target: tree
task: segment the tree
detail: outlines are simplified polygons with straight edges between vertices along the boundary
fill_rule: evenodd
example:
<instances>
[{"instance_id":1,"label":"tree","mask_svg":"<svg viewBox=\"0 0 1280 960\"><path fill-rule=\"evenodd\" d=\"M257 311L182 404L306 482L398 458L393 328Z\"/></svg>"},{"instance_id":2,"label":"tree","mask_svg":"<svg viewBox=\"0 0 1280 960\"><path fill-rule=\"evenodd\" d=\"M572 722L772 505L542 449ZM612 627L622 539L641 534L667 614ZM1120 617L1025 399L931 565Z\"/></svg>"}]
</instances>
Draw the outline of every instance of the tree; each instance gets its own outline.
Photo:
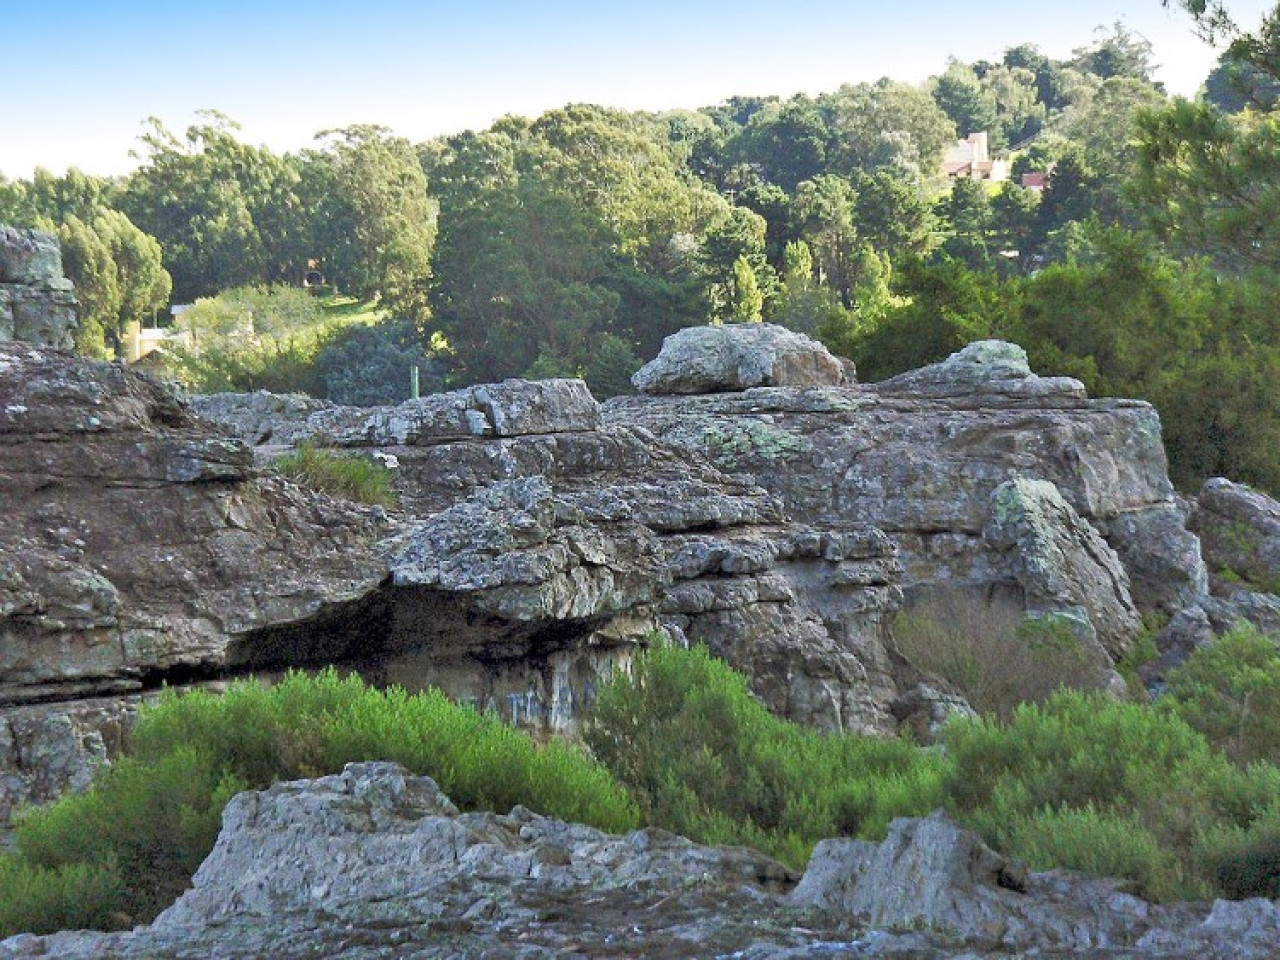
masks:
<instances>
[{"instance_id":1,"label":"tree","mask_svg":"<svg viewBox=\"0 0 1280 960\"><path fill-rule=\"evenodd\" d=\"M545 155L546 145L520 143L502 132L462 135L451 141L449 154L434 172L441 208L435 263L438 278L431 291L431 328L443 334L452 356L453 374L463 382L486 382L523 374L542 358L572 372L580 368L600 335L615 323L621 296L608 285L612 264L621 258L617 233L566 187L562 162L545 167L536 162Z\"/></svg>"},{"instance_id":2,"label":"tree","mask_svg":"<svg viewBox=\"0 0 1280 960\"><path fill-rule=\"evenodd\" d=\"M1139 118L1138 174L1132 192L1149 225L1179 251L1207 253L1221 269L1238 272L1257 265L1273 269L1280 265L1280 115L1246 112L1236 116L1224 115L1210 106L1179 100L1166 110Z\"/></svg>"},{"instance_id":3,"label":"tree","mask_svg":"<svg viewBox=\"0 0 1280 960\"><path fill-rule=\"evenodd\" d=\"M1164 6L1176 5L1190 13L1200 36L1208 42L1216 45L1225 39L1229 44L1225 56L1239 63L1251 65L1263 75L1280 80L1280 3L1265 13L1257 29L1252 34L1241 28L1223 0L1161 0Z\"/></svg>"},{"instance_id":4,"label":"tree","mask_svg":"<svg viewBox=\"0 0 1280 960\"><path fill-rule=\"evenodd\" d=\"M942 244L941 252L975 270L989 269L992 265L989 243L993 222L991 203L982 182L966 178L953 180L951 192L939 202L937 212L940 220L949 227L950 235Z\"/></svg>"},{"instance_id":5,"label":"tree","mask_svg":"<svg viewBox=\"0 0 1280 960\"><path fill-rule=\"evenodd\" d=\"M427 295L431 277L431 259L437 231L437 209L415 150L407 140L391 136L387 129L374 126L354 126L319 134L323 149L310 161L328 169L314 172L329 192L322 205L330 208L314 242L332 281L363 299L378 297L383 306L402 317L424 320L428 313Z\"/></svg>"},{"instance_id":6,"label":"tree","mask_svg":"<svg viewBox=\"0 0 1280 960\"><path fill-rule=\"evenodd\" d=\"M865 244L856 227L854 208L855 195L851 183L845 178L830 174L825 174L799 185L794 202L795 234L809 245L821 285L828 285L837 293L846 309L853 306L853 291L859 280L857 269L861 249Z\"/></svg>"},{"instance_id":7,"label":"tree","mask_svg":"<svg viewBox=\"0 0 1280 960\"><path fill-rule=\"evenodd\" d=\"M755 273L749 260L745 256L741 256L733 263L733 279L731 295L731 307L728 319L736 323L761 321L764 301L764 297L759 288Z\"/></svg>"},{"instance_id":8,"label":"tree","mask_svg":"<svg viewBox=\"0 0 1280 960\"><path fill-rule=\"evenodd\" d=\"M405 319L392 319L370 326L356 325L345 328L330 337L316 355L315 368L328 398L338 403L365 406L399 403L409 398L411 391L411 371L416 366L420 372L420 388L423 394L441 391L445 385L442 365L424 351L418 331L413 323Z\"/></svg>"},{"instance_id":9,"label":"tree","mask_svg":"<svg viewBox=\"0 0 1280 960\"><path fill-rule=\"evenodd\" d=\"M1066 105L1066 92L1065 71L1062 65L1046 56L1033 45L1023 44L1006 50L1002 60L1005 66L1012 68L1021 68L1031 71L1034 77L1037 101L1048 111L1057 111Z\"/></svg>"},{"instance_id":10,"label":"tree","mask_svg":"<svg viewBox=\"0 0 1280 960\"><path fill-rule=\"evenodd\" d=\"M1247 108L1265 111L1274 110L1280 103L1280 80L1265 73L1254 64L1234 59L1228 50L1221 55L1217 64L1205 81L1205 100L1225 113L1238 113Z\"/></svg>"},{"instance_id":11,"label":"tree","mask_svg":"<svg viewBox=\"0 0 1280 960\"><path fill-rule=\"evenodd\" d=\"M592 393L599 400L634 392L630 378L644 364L630 345L623 339L612 334L605 334L600 340L599 345L583 369L583 377Z\"/></svg>"},{"instance_id":12,"label":"tree","mask_svg":"<svg viewBox=\"0 0 1280 960\"><path fill-rule=\"evenodd\" d=\"M1153 61L1153 49L1150 41L1138 33L1129 30L1119 20L1112 25L1109 35L1103 26L1096 31L1100 36L1093 44L1073 51L1076 65L1104 80L1116 77L1128 77L1150 83L1156 66Z\"/></svg>"},{"instance_id":13,"label":"tree","mask_svg":"<svg viewBox=\"0 0 1280 960\"><path fill-rule=\"evenodd\" d=\"M1068 140L1082 152L1094 170L1105 171L1107 180L1118 185L1131 176L1137 157L1135 122L1142 112L1158 109L1167 104L1168 99L1162 91L1148 82L1128 76L1117 76L1106 80L1083 102L1066 111L1054 128L1055 132Z\"/></svg>"},{"instance_id":14,"label":"tree","mask_svg":"<svg viewBox=\"0 0 1280 960\"><path fill-rule=\"evenodd\" d=\"M729 148L738 159L755 167L766 182L778 185L789 193L794 191L798 183L817 175L825 170L827 149L831 134L822 115L812 101L802 95L798 95L785 103L769 105L754 114Z\"/></svg>"},{"instance_id":15,"label":"tree","mask_svg":"<svg viewBox=\"0 0 1280 960\"><path fill-rule=\"evenodd\" d=\"M831 114L835 140L829 152L829 172L850 176L856 171L871 172L885 168L895 168L906 177L917 179L933 176L939 170L943 152L956 138L956 126L927 90L883 79L874 84L847 85L823 100Z\"/></svg>"},{"instance_id":16,"label":"tree","mask_svg":"<svg viewBox=\"0 0 1280 960\"><path fill-rule=\"evenodd\" d=\"M172 283L162 264L162 255L158 242L139 230L123 213L100 208L90 212L88 221L73 215L67 217L58 229L63 255L64 270L75 285L79 302L77 309L80 325L76 337L77 350L86 355L101 358L111 357L122 345L126 327L131 321L141 323L168 303Z\"/></svg>"},{"instance_id":17,"label":"tree","mask_svg":"<svg viewBox=\"0 0 1280 960\"><path fill-rule=\"evenodd\" d=\"M994 99L983 86L973 69L953 59L944 73L934 80L933 97L938 105L954 123L961 137L980 132L989 132L992 147L998 148L1005 145L999 120L998 109Z\"/></svg>"},{"instance_id":18,"label":"tree","mask_svg":"<svg viewBox=\"0 0 1280 960\"><path fill-rule=\"evenodd\" d=\"M244 145L234 137L239 126L220 113L208 111L179 139L154 117L141 139L146 152L145 162L125 183L119 205L134 223L160 242L177 299L188 301L234 286L254 283L295 281L305 267L305 254L298 244L305 242L307 229L294 188L300 177L293 163L263 148Z\"/></svg>"},{"instance_id":19,"label":"tree","mask_svg":"<svg viewBox=\"0 0 1280 960\"><path fill-rule=\"evenodd\" d=\"M850 179L854 191L853 214L856 231L876 250L894 259L923 254L928 247L934 226L932 210L919 183L908 178L902 171L892 168L882 168L870 174L857 173Z\"/></svg>"},{"instance_id":20,"label":"tree","mask_svg":"<svg viewBox=\"0 0 1280 960\"><path fill-rule=\"evenodd\" d=\"M73 338L78 353L96 359L109 359L114 355L108 344L108 330L115 331L122 301L116 269L109 247L91 226L75 216L69 216L58 230L62 250L64 271L76 286L78 326Z\"/></svg>"}]
</instances>

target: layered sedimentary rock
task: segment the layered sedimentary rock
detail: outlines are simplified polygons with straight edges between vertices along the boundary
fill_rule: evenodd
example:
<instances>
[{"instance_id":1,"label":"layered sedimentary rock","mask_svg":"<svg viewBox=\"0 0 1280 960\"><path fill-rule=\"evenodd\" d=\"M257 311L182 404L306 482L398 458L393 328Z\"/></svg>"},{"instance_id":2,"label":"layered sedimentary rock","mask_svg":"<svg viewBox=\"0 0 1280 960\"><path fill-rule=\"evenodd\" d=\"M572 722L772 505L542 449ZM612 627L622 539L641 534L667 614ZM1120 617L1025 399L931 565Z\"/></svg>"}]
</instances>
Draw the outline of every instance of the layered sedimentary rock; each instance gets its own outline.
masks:
<instances>
[{"instance_id":1,"label":"layered sedimentary rock","mask_svg":"<svg viewBox=\"0 0 1280 960\"><path fill-rule=\"evenodd\" d=\"M985 590L1019 584L1011 553L984 539L997 487L1017 477L1052 483L1076 514L1105 537L1129 574L1132 597L1139 609L1173 612L1204 593L1207 580L1195 536L1188 531L1168 477L1158 415L1148 403L1124 400L1089 400L1076 380L1031 375L1023 351L1013 345L982 341L943 362L878 384L800 389L759 388L716 396L619 398L605 405L605 422L641 425L665 440L703 454L726 472L749 475L778 499L798 523L861 523L881 529L895 542L905 568L905 589L914 595L939 587Z\"/></svg>"},{"instance_id":2,"label":"layered sedimentary rock","mask_svg":"<svg viewBox=\"0 0 1280 960\"><path fill-rule=\"evenodd\" d=\"M387 518L373 510L307 495L276 477L257 475L249 449L194 422L168 391L115 365L86 363L59 352L16 342L0 344L0 671L0 822L14 802L49 798L67 785L84 783L93 762L114 751L131 710L131 695L166 681L217 675L247 658L263 630L283 624L313 622L373 590L386 575L374 546L386 532Z\"/></svg>"},{"instance_id":3,"label":"layered sedimentary rock","mask_svg":"<svg viewBox=\"0 0 1280 960\"><path fill-rule=\"evenodd\" d=\"M356 408L260 394L200 401L196 406L222 427L194 417L164 389L121 369L17 344L0 347L0 488L8 521L0 533L0 708L45 701L48 715L72 714L84 698L137 695L157 685L333 663L415 689L433 685L539 732L570 730L602 680L654 636L704 643L746 673L760 699L783 716L825 728L890 733L904 724L926 731L964 703L918 674L895 651L888 625L899 604L941 589L1016 598L1030 614L1073 617L1112 662L1125 653L1142 610L1180 611L1203 599L1206 577L1197 541L1167 480L1156 414L1143 402L1087 400L1076 381L1036 377L1013 345L982 342L945 362L878 385L755 388L708 395L653 395L596 403L579 380L507 381L380 408ZM345 456L375 456L394 464L400 507L391 515L302 491L261 466L281 445L308 439ZM46 785L15 784L17 748L0 744L9 797L47 795ZM89 765L115 741L106 734L80 753ZM767 367L774 348L768 344L748 366Z\"/></svg>"},{"instance_id":4,"label":"layered sedimentary rock","mask_svg":"<svg viewBox=\"0 0 1280 960\"><path fill-rule=\"evenodd\" d=\"M996 854L944 816L894 821L882 844L839 839L820 843L803 877L746 848L706 848L657 829L617 836L516 808L508 814L460 813L430 778L409 776L393 764L350 764L340 775L282 784L235 797L224 811L222 833L187 892L149 926L114 934L71 932L42 937L23 935L0 942L0 958L138 956L161 958L294 956L357 957L729 956L758 957L896 956L924 958L1025 955L1027 951L1094 956L1264 958L1280 951L1280 912L1270 900L1156 907L1122 891L1117 882L1061 871L1034 873Z\"/></svg>"},{"instance_id":5,"label":"layered sedimentary rock","mask_svg":"<svg viewBox=\"0 0 1280 960\"><path fill-rule=\"evenodd\" d=\"M0 750L0 817L20 799L43 799L86 780L93 764L114 751L117 716L129 717L124 701L105 712L84 705L137 696L161 685L332 664L358 670L374 682L443 687L456 697L538 731L568 730L605 677L655 634L706 641L746 670L766 702L785 715L828 728L892 731L896 689L884 645L886 618L896 608L898 567L887 538L858 525L797 526L762 488L633 426L602 427L599 408L580 381L507 382L377 410L283 403L286 413L307 410L307 421L291 435L341 447L343 454L394 456L403 509L394 515L312 494L254 466L252 449L189 414L165 389L116 365L87 363L30 345L0 346L0 492L8 520L0 533L0 726L8 722ZM18 730L17 708L38 708L50 742L43 746ZM254 432L278 440L255 396ZM38 773L23 758L39 752L60 758Z\"/></svg>"},{"instance_id":6,"label":"layered sedimentary rock","mask_svg":"<svg viewBox=\"0 0 1280 960\"><path fill-rule=\"evenodd\" d=\"M17 340L57 347L70 348L76 323L74 308L76 301L73 285L64 277L60 249L57 240L49 234L0 225L0 341Z\"/></svg>"}]
</instances>

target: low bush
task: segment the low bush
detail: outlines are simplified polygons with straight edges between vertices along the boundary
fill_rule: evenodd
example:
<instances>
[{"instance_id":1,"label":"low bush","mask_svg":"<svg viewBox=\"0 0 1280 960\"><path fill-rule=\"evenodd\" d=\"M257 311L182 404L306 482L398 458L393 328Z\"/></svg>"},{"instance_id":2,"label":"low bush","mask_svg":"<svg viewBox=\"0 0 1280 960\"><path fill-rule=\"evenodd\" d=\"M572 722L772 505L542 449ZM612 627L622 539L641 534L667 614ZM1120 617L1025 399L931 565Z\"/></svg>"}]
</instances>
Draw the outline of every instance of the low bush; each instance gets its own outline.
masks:
<instances>
[{"instance_id":1,"label":"low bush","mask_svg":"<svg viewBox=\"0 0 1280 960\"><path fill-rule=\"evenodd\" d=\"M267 787L272 781L335 772L349 761L392 760L433 777L460 808L506 810L519 803L553 816L620 832L638 825L636 807L608 772L579 749L559 742L543 748L496 717L455 705L438 692L410 695L399 689L375 691L354 676L342 678L330 670L317 676L292 673L271 689L250 681L234 683L223 696L201 691L167 695L142 711L132 736L129 755L105 769L89 791L25 813L16 827L17 850L0 858L0 937L23 931L47 932L65 927L117 927L150 920L182 891L216 839L221 809L237 790Z\"/></svg>"},{"instance_id":2,"label":"low bush","mask_svg":"<svg viewBox=\"0 0 1280 960\"><path fill-rule=\"evenodd\" d=\"M1216 747L1241 764L1260 759L1280 763L1280 647L1275 639L1262 633L1248 621L1243 622L1206 647L1195 650L1186 661L1169 675L1167 693L1160 703L1202 734Z\"/></svg>"},{"instance_id":3,"label":"low bush","mask_svg":"<svg viewBox=\"0 0 1280 960\"><path fill-rule=\"evenodd\" d=\"M274 465L279 472L312 490L359 502L393 507L398 500L392 486L393 472L381 464L358 456L347 456L319 447L308 441L276 459Z\"/></svg>"},{"instance_id":4,"label":"low bush","mask_svg":"<svg viewBox=\"0 0 1280 960\"><path fill-rule=\"evenodd\" d=\"M898 652L919 670L941 678L961 694L978 713L1009 717L1017 704L1042 702L1062 686L1094 690L1103 684L1110 665L1101 649L1084 646L1065 624L1047 618L1029 619L1020 605L1009 599L987 599L971 593L956 591L932 597L894 619L892 632Z\"/></svg>"},{"instance_id":5,"label":"low bush","mask_svg":"<svg viewBox=\"0 0 1280 960\"><path fill-rule=\"evenodd\" d=\"M1280 770L1271 765L1235 766L1173 712L1095 694L1062 691L1043 704L1018 707L1008 723L992 718L947 724L941 737L953 765L945 784L950 808L996 848L1025 859L1037 870L1057 866L1104 872L1133 881L1138 892L1159 900L1207 896L1219 888L1213 862L1204 855L1228 839L1246 837L1280 798Z\"/></svg>"},{"instance_id":6,"label":"low bush","mask_svg":"<svg viewBox=\"0 0 1280 960\"><path fill-rule=\"evenodd\" d=\"M635 794L644 820L707 843L749 844L801 869L818 838L840 835L880 838L893 816L922 815L941 804L942 759L901 740L822 734L775 717L749 693L745 678L701 648L690 650L656 646L635 661L631 676L619 675L605 687L584 728L584 737L599 759Z\"/></svg>"},{"instance_id":7,"label":"low bush","mask_svg":"<svg viewBox=\"0 0 1280 960\"><path fill-rule=\"evenodd\" d=\"M1205 847L1205 859L1212 867L1219 892L1224 896L1234 899L1261 897L1272 899L1280 897L1280 808L1275 808L1257 820L1246 830L1241 830L1232 835L1218 837L1215 845Z\"/></svg>"}]
</instances>

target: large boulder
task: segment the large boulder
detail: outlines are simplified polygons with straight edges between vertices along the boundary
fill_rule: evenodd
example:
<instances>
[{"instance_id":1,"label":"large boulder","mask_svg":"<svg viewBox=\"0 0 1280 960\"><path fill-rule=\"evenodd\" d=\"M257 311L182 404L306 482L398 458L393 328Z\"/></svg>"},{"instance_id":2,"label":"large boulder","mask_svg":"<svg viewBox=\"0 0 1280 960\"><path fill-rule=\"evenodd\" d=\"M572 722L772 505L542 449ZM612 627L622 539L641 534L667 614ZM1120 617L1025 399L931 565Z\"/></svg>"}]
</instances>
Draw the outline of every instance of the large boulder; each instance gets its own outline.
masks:
<instances>
[{"instance_id":1,"label":"large boulder","mask_svg":"<svg viewBox=\"0 0 1280 960\"><path fill-rule=\"evenodd\" d=\"M1087 400L1077 386L1025 375L1017 350L995 345L972 350L966 359L881 384L796 389L763 387L719 395L619 397L603 404L605 424L639 426L737 476L750 477L779 499L793 521L813 525L867 525L884 531L896 547L904 569L903 588L911 599L936 591L990 592L1018 579L1011 565L1017 554L983 538L995 490L1015 475L1051 482L1074 511L1105 538L1129 574L1129 593L1138 610L1172 613L1203 593L1206 576L1196 537L1186 530L1185 514L1169 481L1158 416L1151 405L1133 400Z\"/></svg>"},{"instance_id":2,"label":"large boulder","mask_svg":"<svg viewBox=\"0 0 1280 960\"><path fill-rule=\"evenodd\" d=\"M998 340L984 340L972 343L940 362L901 374L877 385L879 390L887 395L900 393L940 397L994 393L1033 397L1058 395L1083 399L1085 395L1083 385L1075 379L1058 377L1040 377L1031 371L1025 350L1016 344Z\"/></svg>"},{"instance_id":3,"label":"large boulder","mask_svg":"<svg viewBox=\"0 0 1280 960\"><path fill-rule=\"evenodd\" d=\"M945 930L957 945L1004 953L1085 952L1089 955L1271 957L1280 947L1280 909L1268 901L1156 907L1124 892L1119 882L1062 871L1029 873L1024 866L992 851L977 837L940 812L924 819L895 819L883 843L839 839L820 841L801 881L789 898L792 905L840 912L876 928Z\"/></svg>"},{"instance_id":4,"label":"large boulder","mask_svg":"<svg viewBox=\"0 0 1280 960\"><path fill-rule=\"evenodd\" d=\"M1029 611L1085 623L1113 661L1123 658L1143 625L1130 595L1128 575L1119 558L1101 535L1070 506L1051 482L1018 477L1001 484L993 493L991 518L982 535L994 549L1009 554L1009 564L1023 593Z\"/></svg>"},{"instance_id":5,"label":"large boulder","mask_svg":"<svg viewBox=\"0 0 1280 960\"><path fill-rule=\"evenodd\" d=\"M600 407L582 380L572 379L529 381L512 379L496 384L485 384L405 401L400 404L370 407L351 407L294 396L280 396L261 391L254 394L222 394L194 398L192 405L195 411L252 444L296 444L305 440L341 447L424 446L480 437L511 437L593 431L600 426Z\"/></svg>"},{"instance_id":6,"label":"large boulder","mask_svg":"<svg viewBox=\"0 0 1280 960\"><path fill-rule=\"evenodd\" d=\"M48 281L57 281L63 279L63 270L60 247L56 238L50 234L39 231L0 225L0 284L15 284L35 286Z\"/></svg>"},{"instance_id":7,"label":"large boulder","mask_svg":"<svg viewBox=\"0 0 1280 960\"><path fill-rule=\"evenodd\" d=\"M739 391L761 386L784 386L801 387L841 384L845 379L845 365L829 353L823 345L806 336L775 325L760 323L685 328L666 338L659 356L644 366L632 378L632 383L640 392L648 394L691 394Z\"/></svg>"}]
</instances>

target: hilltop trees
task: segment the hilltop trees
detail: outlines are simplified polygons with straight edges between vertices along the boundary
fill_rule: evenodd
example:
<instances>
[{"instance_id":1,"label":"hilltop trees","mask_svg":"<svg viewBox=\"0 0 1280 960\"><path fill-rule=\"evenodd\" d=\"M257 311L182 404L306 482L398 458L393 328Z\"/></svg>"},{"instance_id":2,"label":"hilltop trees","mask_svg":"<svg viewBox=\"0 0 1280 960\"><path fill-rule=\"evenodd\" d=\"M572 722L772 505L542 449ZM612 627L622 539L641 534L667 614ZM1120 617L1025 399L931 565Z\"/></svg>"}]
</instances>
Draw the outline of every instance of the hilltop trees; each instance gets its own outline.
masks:
<instances>
[{"instance_id":1,"label":"hilltop trees","mask_svg":"<svg viewBox=\"0 0 1280 960\"><path fill-rule=\"evenodd\" d=\"M103 208L86 210L86 220L69 214L57 230L62 249L64 270L77 288L79 326L76 335L76 348L88 357L111 358L122 345L126 326L131 321L143 323L168 305L172 281L162 265L162 251L157 241L137 228L122 212Z\"/></svg>"}]
</instances>

